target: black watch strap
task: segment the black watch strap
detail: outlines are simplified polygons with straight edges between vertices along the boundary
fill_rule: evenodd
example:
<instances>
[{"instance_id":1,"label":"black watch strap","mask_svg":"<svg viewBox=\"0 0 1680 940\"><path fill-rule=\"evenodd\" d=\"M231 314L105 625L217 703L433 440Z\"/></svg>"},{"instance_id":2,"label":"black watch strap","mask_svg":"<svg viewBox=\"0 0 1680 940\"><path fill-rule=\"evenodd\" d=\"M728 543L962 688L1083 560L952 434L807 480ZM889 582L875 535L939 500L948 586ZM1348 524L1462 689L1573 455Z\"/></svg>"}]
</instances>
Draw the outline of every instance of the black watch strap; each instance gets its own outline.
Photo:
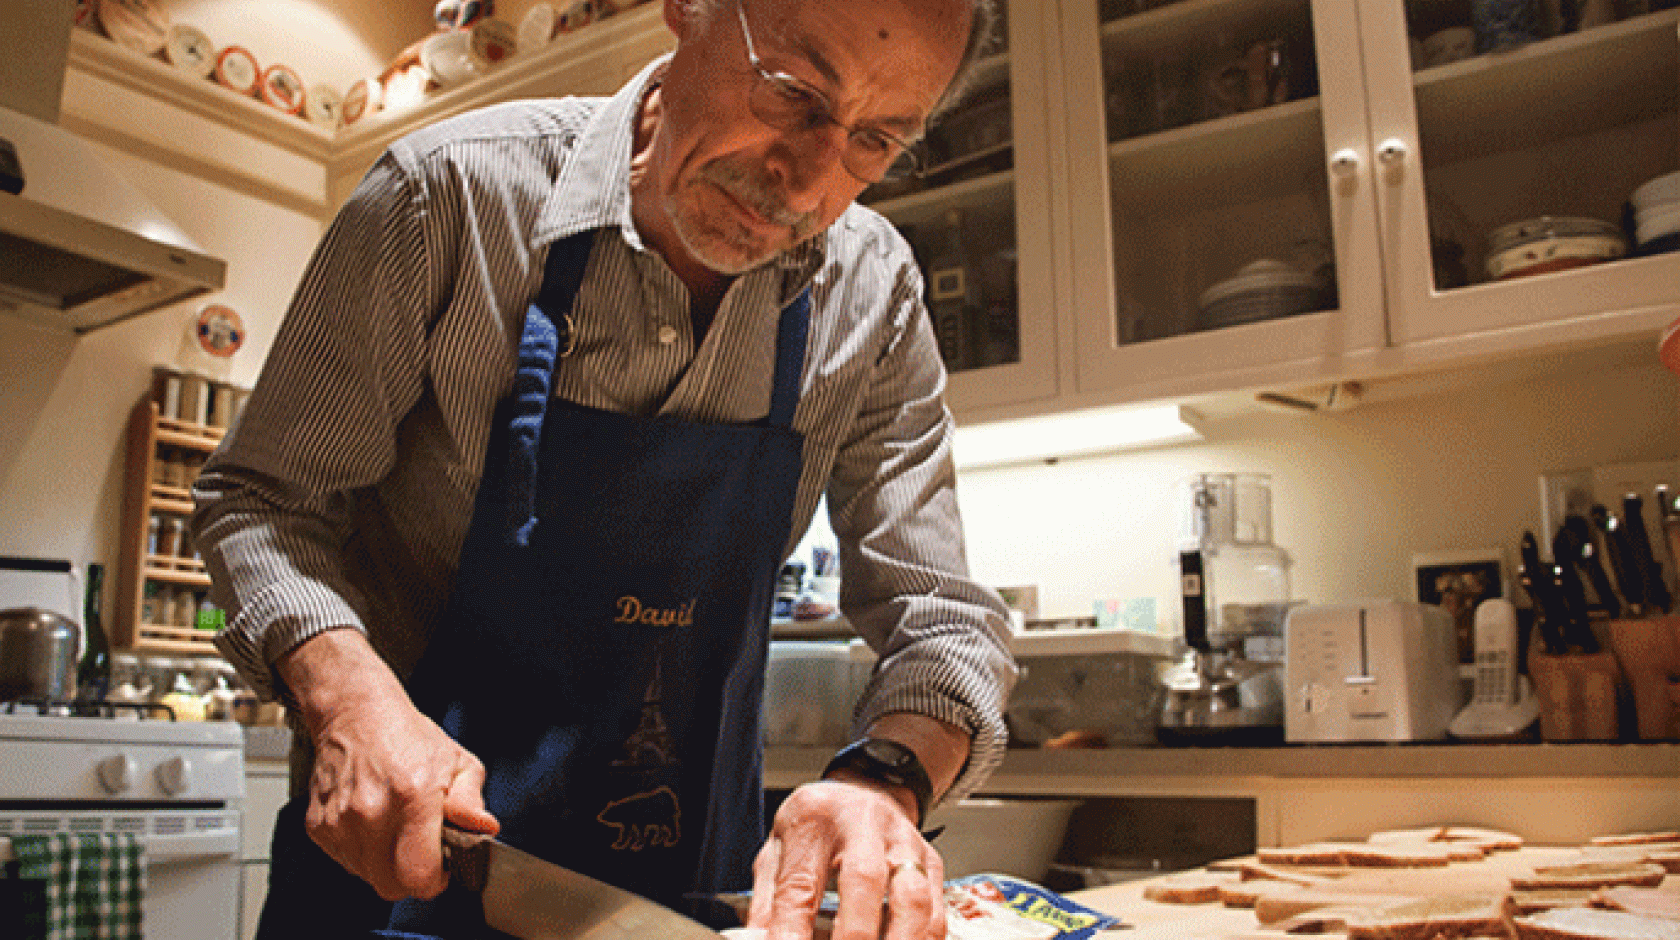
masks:
<instances>
[{"instance_id":1,"label":"black watch strap","mask_svg":"<svg viewBox=\"0 0 1680 940\"><path fill-rule=\"evenodd\" d=\"M848 770L867 779L910 790L916 800L918 829L924 824L933 796L931 779L918 757L909 747L887 738L865 737L840 750L829 762L821 774L825 778L837 770Z\"/></svg>"}]
</instances>

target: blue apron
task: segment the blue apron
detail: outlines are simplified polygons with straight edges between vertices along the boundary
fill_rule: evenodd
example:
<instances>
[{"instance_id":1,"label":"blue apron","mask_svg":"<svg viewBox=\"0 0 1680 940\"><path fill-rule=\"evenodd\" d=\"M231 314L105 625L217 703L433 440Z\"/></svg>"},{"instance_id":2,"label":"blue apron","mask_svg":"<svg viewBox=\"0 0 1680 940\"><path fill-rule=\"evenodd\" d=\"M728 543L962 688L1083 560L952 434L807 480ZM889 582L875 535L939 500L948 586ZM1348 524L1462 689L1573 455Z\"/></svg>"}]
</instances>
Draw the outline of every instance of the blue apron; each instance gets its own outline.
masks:
<instances>
[{"instance_id":1,"label":"blue apron","mask_svg":"<svg viewBox=\"0 0 1680 940\"><path fill-rule=\"evenodd\" d=\"M689 912L701 913L686 897L750 888L751 864L764 836L760 713L771 601L801 470L802 435L793 429L810 311L806 290L780 316L770 411L766 418L742 426L641 418L588 408L552 397L553 368L569 340L553 324L567 323L593 240L587 231L552 246L540 295L527 313L514 391L499 408L450 606L407 685L416 705L486 765L485 807L501 821L504 842ZM392 935L465 936L484 931L478 897L453 886L435 900L401 900L377 924ZM280 830L277 826L274 866L281 866ZM290 809L300 833L303 806Z\"/></svg>"}]
</instances>

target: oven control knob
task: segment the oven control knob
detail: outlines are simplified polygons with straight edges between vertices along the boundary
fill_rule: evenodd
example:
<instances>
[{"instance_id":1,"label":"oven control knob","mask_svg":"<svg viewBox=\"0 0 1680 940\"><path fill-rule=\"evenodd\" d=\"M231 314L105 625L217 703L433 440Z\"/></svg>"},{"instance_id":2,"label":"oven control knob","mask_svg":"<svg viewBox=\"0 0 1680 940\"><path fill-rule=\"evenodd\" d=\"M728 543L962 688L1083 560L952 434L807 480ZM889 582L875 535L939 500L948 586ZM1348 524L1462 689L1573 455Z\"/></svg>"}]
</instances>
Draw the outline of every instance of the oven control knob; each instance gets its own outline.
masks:
<instances>
[{"instance_id":1,"label":"oven control knob","mask_svg":"<svg viewBox=\"0 0 1680 940\"><path fill-rule=\"evenodd\" d=\"M177 796L189 790L192 784L192 764L186 757L177 756L160 763L156 768L156 775L159 786L168 796Z\"/></svg>"},{"instance_id":2,"label":"oven control knob","mask_svg":"<svg viewBox=\"0 0 1680 940\"><path fill-rule=\"evenodd\" d=\"M101 760L96 767L98 779L107 792L114 795L129 790L133 785L136 772L136 765L133 759L123 754L117 754Z\"/></svg>"}]
</instances>

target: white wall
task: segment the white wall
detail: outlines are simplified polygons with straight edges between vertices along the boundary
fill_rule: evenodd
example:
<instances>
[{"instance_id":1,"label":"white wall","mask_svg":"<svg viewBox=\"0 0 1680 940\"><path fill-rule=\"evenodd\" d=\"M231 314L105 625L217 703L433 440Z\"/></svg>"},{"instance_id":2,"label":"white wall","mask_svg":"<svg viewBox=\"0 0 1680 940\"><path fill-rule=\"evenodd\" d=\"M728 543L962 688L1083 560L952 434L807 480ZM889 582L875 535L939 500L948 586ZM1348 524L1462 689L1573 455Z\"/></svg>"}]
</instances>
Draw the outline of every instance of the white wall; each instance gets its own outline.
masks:
<instances>
[{"instance_id":1,"label":"white wall","mask_svg":"<svg viewBox=\"0 0 1680 940\"><path fill-rule=\"evenodd\" d=\"M1208 423L1206 442L1138 453L963 473L958 483L972 570L993 585L1038 584L1042 617L1089 616L1096 598L1155 597L1164 629L1178 629L1178 482L1193 472L1260 471L1273 475L1275 540L1293 556L1294 597L1319 603L1373 597L1412 598L1411 555L1419 552L1503 547L1512 566L1523 529L1541 530L1538 477L1543 473L1602 464L1670 459L1680 453L1680 380L1659 366L1653 341L1606 358L1594 357L1503 380L1456 383L1418 397L1363 404L1345 412L1310 417L1263 412Z\"/></svg>"},{"instance_id":2,"label":"white wall","mask_svg":"<svg viewBox=\"0 0 1680 940\"><path fill-rule=\"evenodd\" d=\"M226 303L240 313L251 336L235 359L229 379L246 386L253 382L302 267L322 230L317 218L199 180L157 164L95 145L115 170L135 185L202 247L228 262L226 289L76 338L0 316L0 467L0 554L66 558L79 562L105 562L114 572L121 508L126 419L149 384L152 365L175 363L187 325L206 302Z\"/></svg>"}]
</instances>

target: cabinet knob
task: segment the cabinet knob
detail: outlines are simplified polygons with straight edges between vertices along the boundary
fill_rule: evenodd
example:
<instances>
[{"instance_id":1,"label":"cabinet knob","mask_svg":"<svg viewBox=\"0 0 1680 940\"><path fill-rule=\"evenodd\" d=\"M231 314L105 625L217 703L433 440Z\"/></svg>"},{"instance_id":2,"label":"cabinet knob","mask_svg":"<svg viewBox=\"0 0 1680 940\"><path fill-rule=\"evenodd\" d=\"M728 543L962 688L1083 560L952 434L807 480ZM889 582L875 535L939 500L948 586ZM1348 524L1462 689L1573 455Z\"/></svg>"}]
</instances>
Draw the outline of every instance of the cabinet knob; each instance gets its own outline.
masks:
<instances>
[{"instance_id":1,"label":"cabinet knob","mask_svg":"<svg viewBox=\"0 0 1680 940\"><path fill-rule=\"evenodd\" d=\"M1390 138L1385 140L1378 146L1377 153L1378 162L1390 169L1397 168L1403 163L1408 153L1408 148L1404 141L1397 138Z\"/></svg>"},{"instance_id":2,"label":"cabinet knob","mask_svg":"<svg viewBox=\"0 0 1680 940\"><path fill-rule=\"evenodd\" d=\"M1356 173L1360 165L1360 158L1358 152L1353 148L1343 148L1334 152L1330 160L1329 167L1332 174L1338 178L1348 178Z\"/></svg>"},{"instance_id":3,"label":"cabinet knob","mask_svg":"<svg viewBox=\"0 0 1680 940\"><path fill-rule=\"evenodd\" d=\"M107 792L114 795L122 793L133 786L136 769L135 761L127 755L117 754L101 760L96 766L97 778Z\"/></svg>"}]
</instances>

